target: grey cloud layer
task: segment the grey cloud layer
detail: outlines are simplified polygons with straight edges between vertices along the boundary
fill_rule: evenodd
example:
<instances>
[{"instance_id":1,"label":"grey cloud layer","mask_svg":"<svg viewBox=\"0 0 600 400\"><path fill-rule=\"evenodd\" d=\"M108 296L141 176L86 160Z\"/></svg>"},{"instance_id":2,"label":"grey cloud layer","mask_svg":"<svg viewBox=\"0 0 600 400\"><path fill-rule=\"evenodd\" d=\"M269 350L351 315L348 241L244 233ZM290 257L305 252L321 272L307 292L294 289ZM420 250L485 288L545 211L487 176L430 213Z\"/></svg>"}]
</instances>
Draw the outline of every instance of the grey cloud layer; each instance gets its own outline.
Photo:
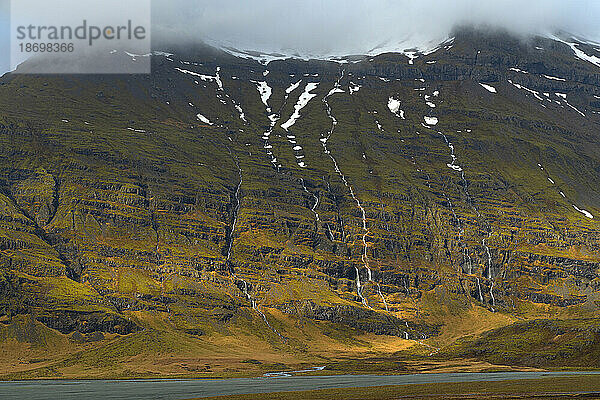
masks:
<instances>
[{"instance_id":1,"label":"grey cloud layer","mask_svg":"<svg viewBox=\"0 0 600 400\"><path fill-rule=\"evenodd\" d=\"M456 24L480 24L506 28L520 34L536 33L549 30L562 29L595 40L600 40L600 1L596 0L328 0L305 0L301 1L279 0L170 0L157 0L154 5L155 35L176 40L186 37L229 42L241 48L271 50L290 49L312 53L354 53L363 52L387 40L400 40L412 34L434 38L448 34Z\"/></svg>"}]
</instances>

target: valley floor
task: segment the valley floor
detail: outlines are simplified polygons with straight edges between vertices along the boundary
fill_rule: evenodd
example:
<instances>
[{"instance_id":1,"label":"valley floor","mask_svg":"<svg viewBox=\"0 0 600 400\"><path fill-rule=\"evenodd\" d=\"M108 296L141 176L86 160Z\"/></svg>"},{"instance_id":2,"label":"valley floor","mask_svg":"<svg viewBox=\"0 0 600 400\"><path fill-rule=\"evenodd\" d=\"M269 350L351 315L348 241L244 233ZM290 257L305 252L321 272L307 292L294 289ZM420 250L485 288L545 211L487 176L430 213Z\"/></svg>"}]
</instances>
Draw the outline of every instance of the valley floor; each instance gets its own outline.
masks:
<instances>
[{"instance_id":1,"label":"valley floor","mask_svg":"<svg viewBox=\"0 0 600 400\"><path fill-rule=\"evenodd\" d=\"M517 380L497 382L440 383L436 384L388 386L361 388L331 389L308 391L259 394L214 397L205 399L220 400L311 400L328 400L332 399L359 400L424 399L517 399L522 400L537 399L600 399L600 380L598 376L578 376L572 377L539 379Z\"/></svg>"}]
</instances>

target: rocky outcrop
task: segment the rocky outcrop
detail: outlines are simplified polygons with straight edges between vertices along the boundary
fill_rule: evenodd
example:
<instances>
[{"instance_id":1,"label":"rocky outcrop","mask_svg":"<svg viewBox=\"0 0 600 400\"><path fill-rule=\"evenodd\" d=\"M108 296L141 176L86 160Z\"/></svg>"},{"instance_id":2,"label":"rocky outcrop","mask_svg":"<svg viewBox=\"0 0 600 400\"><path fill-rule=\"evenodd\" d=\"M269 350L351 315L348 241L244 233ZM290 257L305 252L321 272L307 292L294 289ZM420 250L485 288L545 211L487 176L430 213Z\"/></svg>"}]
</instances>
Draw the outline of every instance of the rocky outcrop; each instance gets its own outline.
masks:
<instances>
[{"instance_id":1,"label":"rocky outcrop","mask_svg":"<svg viewBox=\"0 0 600 400\"><path fill-rule=\"evenodd\" d=\"M37 320L47 326L65 334L69 334L76 331L82 333L100 332L117 333L123 335L141 330L141 328L133 322L125 318L118 315L105 313L93 312L58 311L35 316Z\"/></svg>"},{"instance_id":2,"label":"rocky outcrop","mask_svg":"<svg viewBox=\"0 0 600 400\"><path fill-rule=\"evenodd\" d=\"M429 326L401 320L390 315L383 315L374 311L345 305L326 306L318 305L311 301L300 301L296 302L277 305L276 307L285 313L299 317L331 322L348 326L367 332L383 335L397 336L417 340L425 339L435 335L439 332L439 327Z\"/></svg>"}]
</instances>

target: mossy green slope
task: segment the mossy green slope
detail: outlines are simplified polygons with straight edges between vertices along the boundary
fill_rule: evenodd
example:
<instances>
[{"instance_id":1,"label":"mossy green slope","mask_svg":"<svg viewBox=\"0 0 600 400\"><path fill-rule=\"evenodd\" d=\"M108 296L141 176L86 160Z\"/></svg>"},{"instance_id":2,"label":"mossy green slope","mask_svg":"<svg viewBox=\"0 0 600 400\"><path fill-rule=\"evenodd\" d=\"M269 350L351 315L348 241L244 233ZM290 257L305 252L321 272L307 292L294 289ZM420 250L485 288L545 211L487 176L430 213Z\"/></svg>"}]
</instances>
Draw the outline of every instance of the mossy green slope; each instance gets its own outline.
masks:
<instances>
[{"instance_id":1,"label":"mossy green slope","mask_svg":"<svg viewBox=\"0 0 600 400\"><path fill-rule=\"evenodd\" d=\"M151 76L38 76L7 74L0 83L0 316L8 327L25 314L64 335L102 333L117 336L84 345L95 352L113 352L120 361L164 352L215 360L231 349L237 361L249 358L249 342L264 349L265 365L277 362L275 354L299 364L342 355L364 351L391 353L411 346L418 355L427 349L413 340L444 346L457 337L449 333L448 320L469 324L452 332L480 332L523 319L569 319L593 317L598 311L600 186L599 123L600 70L572 56L570 48L541 38L526 44L508 36L467 31L459 32L453 44L409 63L404 55L386 54L349 64L315 61L282 60L265 66L209 48L174 48L172 56L154 55ZM286 131L282 128L308 82L319 83L297 122ZM268 107L280 117L267 141L263 137L272 122L256 87L263 80L274 90ZM65 353L61 372L88 360ZM404 119L388 110L389 97L399 99ZM553 364L585 365L583 357L566 361L560 358ZM427 125L424 116L438 117L438 125ZM158 347L137 347L146 337ZM343 93L328 94L338 80ZM494 95L481 86L482 81L497 88ZM286 94L286 89L301 79L298 89ZM196 116L200 113L213 123L204 125ZM544 75L561 76L565 81L547 79ZM330 134L326 154L322 139ZM482 320L493 312L503 317ZM362 287L357 291L357 269Z\"/></svg>"}]
</instances>

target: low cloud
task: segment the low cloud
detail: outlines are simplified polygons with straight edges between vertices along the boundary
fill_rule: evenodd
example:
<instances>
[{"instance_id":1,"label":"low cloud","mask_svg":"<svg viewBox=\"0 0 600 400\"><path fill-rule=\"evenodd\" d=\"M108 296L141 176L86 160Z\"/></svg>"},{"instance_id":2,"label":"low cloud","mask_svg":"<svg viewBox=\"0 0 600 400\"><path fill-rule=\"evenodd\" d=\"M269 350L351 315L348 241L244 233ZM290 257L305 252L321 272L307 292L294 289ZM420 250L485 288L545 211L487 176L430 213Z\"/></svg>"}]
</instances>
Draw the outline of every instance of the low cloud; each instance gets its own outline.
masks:
<instances>
[{"instance_id":1,"label":"low cloud","mask_svg":"<svg viewBox=\"0 0 600 400\"><path fill-rule=\"evenodd\" d=\"M313 54L339 54L362 53L386 41L401 41L410 36L422 41L427 38L435 39L448 35L454 26L464 24L483 25L507 29L518 34L533 34L548 31L563 30L595 40L600 40L600 2L596 0L355 0L305 0L301 1L271 0L199 0L156 0L154 6L154 35L162 39L175 40L206 40L232 44L240 49L279 50L292 50Z\"/></svg>"}]
</instances>

